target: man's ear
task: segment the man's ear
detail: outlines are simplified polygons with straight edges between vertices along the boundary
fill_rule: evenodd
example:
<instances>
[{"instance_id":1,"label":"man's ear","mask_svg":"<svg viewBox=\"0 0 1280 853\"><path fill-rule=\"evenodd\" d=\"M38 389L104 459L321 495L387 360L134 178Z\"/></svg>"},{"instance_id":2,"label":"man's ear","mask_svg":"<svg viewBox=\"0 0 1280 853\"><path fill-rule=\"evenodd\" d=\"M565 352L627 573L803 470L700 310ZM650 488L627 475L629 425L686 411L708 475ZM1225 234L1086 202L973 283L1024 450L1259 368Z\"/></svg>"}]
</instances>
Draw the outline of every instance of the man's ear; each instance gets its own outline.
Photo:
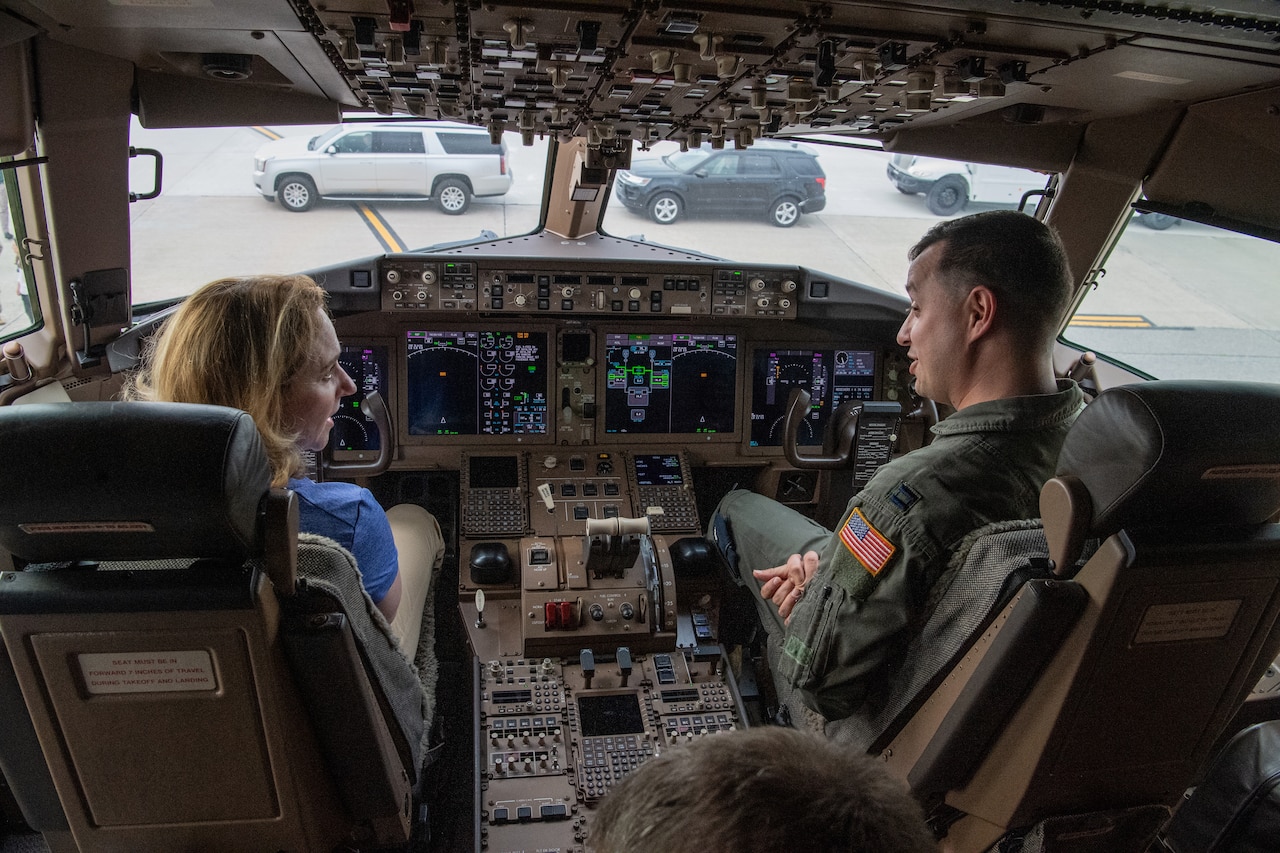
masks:
<instances>
[{"instance_id":1,"label":"man's ear","mask_svg":"<svg viewBox=\"0 0 1280 853\"><path fill-rule=\"evenodd\" d=\"M997 308L997 297L987 286L977 285L970 290L965 302L965 312L968 341L973 342L991 333L994 327Z\"/></svg>"}]
</instances>

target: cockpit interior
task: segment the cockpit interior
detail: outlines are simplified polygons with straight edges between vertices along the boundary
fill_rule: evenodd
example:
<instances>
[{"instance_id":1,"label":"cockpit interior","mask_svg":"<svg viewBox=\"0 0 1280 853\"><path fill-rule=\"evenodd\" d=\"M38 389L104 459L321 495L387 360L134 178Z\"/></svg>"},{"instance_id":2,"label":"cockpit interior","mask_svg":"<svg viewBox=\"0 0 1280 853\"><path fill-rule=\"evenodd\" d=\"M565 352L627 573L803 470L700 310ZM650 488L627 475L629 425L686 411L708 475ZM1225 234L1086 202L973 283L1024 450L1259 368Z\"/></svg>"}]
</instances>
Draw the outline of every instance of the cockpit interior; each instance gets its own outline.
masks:
<instances>
[{"instance_id":1,"label":"cockpit interior","mask_svg":"<svg viewBox=\"0 0 1280 853\"><path fill-rule=\"evenodd\" d=\"M1159 846L1166 821L1232 733L1280 715L1280 647L1274 379L1280 344L1274 277L1280 239L1280 9L1265 0L1171 3L1153 0L788 0L729 4L700 0L554 0L540 5L412 0L0 0L0 166L7 217L0 279L0 483L16 498L0 514L0 705L22 735L3 753L3 851L386 850L588 853L595 808L627 773L682 743L777 722L824 729L773 687L752 611L704 536L715 505L730 489L751 489L832 528L881 464L925 446L951 409L917 394L900 331L908 247L941 217L925 209L1022 209L1059 233L1072 269L1074 295L1054 349L1054 369L1095 400L1128 386L1156 388L1099 408L1086 439L1112 467L1096 475L1089 453L1071 474L1096 501L1117 500L1115 518L1081 511L1082 492L1069 483L1046 504L1044 560L1083 565L1079 594L1056 598L1072 577L1036 579L1053 627L1025 635L994 598L971 654L1022 643L1065 652L1013 666L957 655L880 735L862 744L922 799L941 850L1190 851ZM324 289L353 393L342 400L327 448L308 459L310 477L364 486L384 508L415 503L438 520L445 548L427 598L413 686L375 679L359 624L333 647L303 630L321 605L288 598L299 570L285 508L240 512L267 489L191 462L210 519L178 498L146 505L180 529L187 510L201 554L154 542L132 526L136 494L188 468L179 454L248 442L237 419L105 425L156 332L201 283L263 273L305 273ZM451 127L461 149L348 152L317 143L331 127ZM677 169L677 156L800 151L819 164L731 174L716 197L715 169ZM199 563L190 583L163 566L152 594L137 563L181 556L253 564L253 595ZM376 722L376 736L348 745L342 723L311 718L314 697L350 689L342 713ZM1213 557L1215 540L1165 547L1176 516L1231 527L1231 559ZM237 691L249 698L216 720L251 734L205 738L188 708ZM1151 477L1126 480L1127 434L1168 441ZM419 752L389 711L395 689L423 695ZM224 800L217 777L242 750L266 767ZM449 172L448 158L494 161L501 192ZM163 653L191 672L190 688L149 682ZM1020 172L1027 184L985 197L981 185L991 168ZM322 650L356 662L347 668L297 664ZM968 726L996 707L1000 720L960 746ZM310 752L271 732L295 719ZM1019 846L1047 821L1057 846ZM136 688L89 687L95 676L135 678ZM141 759L148 731L173 760ZM275 695L270 678L298 683L300 697ZM1133 733L1176 717L1151 743ZM334 778L309 806L309 779ZM163 703L131 722L129 706ZM80 569L27 571L54 560Z\"/></svg>"}]
</instances>

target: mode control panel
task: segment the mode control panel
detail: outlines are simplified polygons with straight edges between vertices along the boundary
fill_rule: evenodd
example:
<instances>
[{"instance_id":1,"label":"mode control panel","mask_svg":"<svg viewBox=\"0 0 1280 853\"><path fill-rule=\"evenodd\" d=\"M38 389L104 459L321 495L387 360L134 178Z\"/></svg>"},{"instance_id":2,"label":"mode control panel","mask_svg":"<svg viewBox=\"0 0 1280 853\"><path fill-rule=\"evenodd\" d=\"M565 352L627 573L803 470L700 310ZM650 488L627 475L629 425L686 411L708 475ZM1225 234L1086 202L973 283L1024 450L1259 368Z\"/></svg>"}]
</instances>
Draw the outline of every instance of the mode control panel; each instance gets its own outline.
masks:
<instances>
[{"instance_id":1,"label":"mode control panel","mask_svg":"<svg viewBox=\"0 0 1280 853\"><path fill-rule=\"evenodd\" d=\"M608 272L577 262L527 261L512 259L510 266L490 260L483 263L418 256L389 255L380 262L383 312L464 312L632 317L679 316L711 316L795 318L803 274L799 267L726 267L708 263L666 263L640 267L624 272Z\"/></svg>"}]
</instances>

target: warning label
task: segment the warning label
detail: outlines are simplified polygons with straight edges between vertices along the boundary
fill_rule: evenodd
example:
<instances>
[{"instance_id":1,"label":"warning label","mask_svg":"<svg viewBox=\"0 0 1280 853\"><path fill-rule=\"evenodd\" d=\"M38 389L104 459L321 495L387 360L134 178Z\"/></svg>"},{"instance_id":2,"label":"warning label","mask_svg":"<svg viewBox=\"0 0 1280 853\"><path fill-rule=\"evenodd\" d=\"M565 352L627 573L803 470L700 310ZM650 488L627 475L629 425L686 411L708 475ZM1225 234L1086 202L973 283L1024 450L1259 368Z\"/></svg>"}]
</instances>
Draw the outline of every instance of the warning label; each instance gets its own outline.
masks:
<instances>
[{"instance_id":1,"label":"warning label","mask_svg":"<svg viewBox=\"0 0 1280 853\"><path fill-rule=\"evenodd\" d=\"M1237 599L1230 600L1154 605L1147 608L1134 640L1136 644L1220 638L1226 635L1242 602Z\"/></svg>"},{"instance_id":2,"label":"warning label","mask_svg":"<svg viewBox=\"0 0 1280 853\"><path fill-rule=\"evenodd\" d=\"M201 650L133 653L88 653L77 656L87 690L93 694L181 691L211 691L217 688L214 670L209 652Z\"/></svg>"}]
</instances>

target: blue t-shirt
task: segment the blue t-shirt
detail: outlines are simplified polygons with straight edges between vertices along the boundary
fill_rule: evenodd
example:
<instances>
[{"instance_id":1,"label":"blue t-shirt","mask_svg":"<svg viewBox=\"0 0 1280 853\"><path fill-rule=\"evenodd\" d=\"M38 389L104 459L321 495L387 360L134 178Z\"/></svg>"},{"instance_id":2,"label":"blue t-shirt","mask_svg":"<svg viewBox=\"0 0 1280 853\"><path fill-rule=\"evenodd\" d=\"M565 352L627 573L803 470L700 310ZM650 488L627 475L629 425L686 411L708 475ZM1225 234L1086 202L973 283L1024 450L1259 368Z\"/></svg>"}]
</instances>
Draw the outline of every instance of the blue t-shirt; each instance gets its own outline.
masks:
<instances>
[{"instance_id":1,"label":"blue t-shirt","mask_svg":"<svg viewBox=\"0 0 1280 853\"><path fill-rule=\"evenodd\" d=\"M398 555L386 514L368 490L351 483L339 482L318 483L309 479L291 479L286 486L298 495L300 531L320 535L333 539L353 554L362 577L362 585L375 603L380 602L390 589L398 574Z\"/></svg>"}]
</instances>

